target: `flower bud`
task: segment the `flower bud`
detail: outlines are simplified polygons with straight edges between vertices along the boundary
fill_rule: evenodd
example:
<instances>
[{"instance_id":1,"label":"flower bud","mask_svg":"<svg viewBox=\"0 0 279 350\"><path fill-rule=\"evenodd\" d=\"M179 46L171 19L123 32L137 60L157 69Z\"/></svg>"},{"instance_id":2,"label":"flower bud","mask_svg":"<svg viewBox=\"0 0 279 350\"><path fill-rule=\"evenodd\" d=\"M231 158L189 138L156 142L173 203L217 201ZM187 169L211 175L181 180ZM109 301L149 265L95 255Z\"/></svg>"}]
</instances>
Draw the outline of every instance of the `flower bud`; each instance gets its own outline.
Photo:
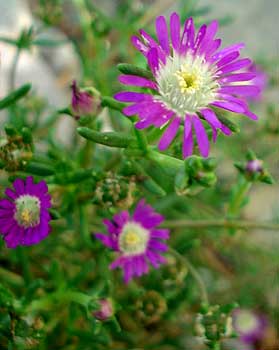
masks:
<instances>
[{"instance_id":1,"label":"flower bud","mask_svg":"<svg viewBox=\"0 0 279 350\"><path fill-rule=\"evenodd\" d=\"M99 102L94 98L93 94L88 92L84 90L80 90L75 80L74 80L71 86L72 92L72 101L71 103L74 114L75 119L79 120L81 116L85 116L87 115L96 113L99 106Z\"/></svg>"},{"instance_id":2,"label":"flower bud","mask_svg":"<svg viewBox=\"0 0 279 350\"><path fill-rule=\"evenodd\" d=\"M105 321L112 317L114 313L112 302L110 299L102 299L100 300L99 301L99 309L93 312L93 316L100 321Z\"/></svg>"}]
</instances>

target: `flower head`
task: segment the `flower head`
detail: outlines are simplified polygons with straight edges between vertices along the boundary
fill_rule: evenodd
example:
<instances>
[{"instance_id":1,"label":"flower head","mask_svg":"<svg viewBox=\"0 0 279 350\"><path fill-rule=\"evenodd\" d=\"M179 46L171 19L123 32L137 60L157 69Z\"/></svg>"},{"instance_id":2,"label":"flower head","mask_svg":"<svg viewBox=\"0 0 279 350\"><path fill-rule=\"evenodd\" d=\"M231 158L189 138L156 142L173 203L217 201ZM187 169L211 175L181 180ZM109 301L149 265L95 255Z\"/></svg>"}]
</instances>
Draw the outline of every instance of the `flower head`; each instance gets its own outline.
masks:
<instances>
[{"instance_id":1,"label":"flower head","mask_svg":"<svg viewBox=\"0 0 279 350\"><path fill-rule=\"evenodd\" d=\"M81 91L78 87L76 81L74 80L71 86L72 90L72 108L75 114L76 114L74 118L79 119L81 115L85 115L90 114L93 110L94 105L93 101L93 97L89 92L85 91Z\"/></svg>"},{"instance_id":2,"label":"flower head","mask_svg":"<svg viewBox=\"0 0 279 350\"><path fill-rule=\"evenodd\" d=\"M168 239L169 235L169 230L155 227L163 221L163 216L155 212L153 208L146 204L142 199L138 204L133 215L131 217L128 212L124 211L114 216L112 221L105 219L103 222L107 227L109 234L105 235L99 232L95 236L105 245L118 253L117 259L111 264L110 268L113 269L120 267L124 270L124 280L127 284L133 276L140 276L149 272L148 261L154 268L158 268L161 264L167 261L160 253L167 251L167 245L161 241Z\"/></svg>"},{"instance_id":3,"label":"flower head","mask_svg":"<svg viewBox=\"0 0 279 350\"><path fill-rule=\"evenodd\" d=\"M141 129L153 126L166 129L159 143L159 150L166 150L178 132L180 125L184 123L184 130L182 151L184 159L193 153L193 131L195 131L200 152L202 156L207 157L209 153L209 142L204 123L208 123L212 130L213 139L215 143L218 130L227 135L232 133L218 118L215 111L222 109L244 115L256 121L257 116L250 111L245 100L246 96L252 96L258 94L259 88L255 85L249 83L256 75L246 69L253 63L247 58L239 59L240 51L245 45L241 43L235 44L219 50L222 40L214 38L218 28L218 21L213 21L208 26L202 25L196 33L192 17L187 19L184 24L182 35L179 14L173 13L170 18L170 29L169 33L165 17L161 16L156 19L156 29L158 42L143 30L139 30L139 37L133 35L132 43L146 58L153 77L149 78L134 75L122 75L118 78L122 84L151 89L147 93L126 91L118 93L114 97L119 101L133 103L123 109L123 113L128 116L138 114L139 120L134 127Z\"/></svg>"},{"instance_id":4,"label":"flower head","mask_svg":"<svg viewBox=\"0 0 279 350\"><path fill-rule=\"evenodd\" d=\"M248 344L253 343L262 338L264 334L266 327L266 318L250 310L242 309L236 309L233 314L233 324L234 328L240 336L241 341Z\"/></svg>"},{"instance_id":5,"label":"flower head","mask_svg":"<svg viewBox=\"0 0 279 350\"><path fill-rule=\"evenodd\" d=\"M0 200L0 232L3 236L8 248L15 248L19 245L27 246L39 243L42 240L49 234L51 229L49 224L50 216L48 210L51 206L51 198L48 192L48 188L45 181L41 181L36 184L33 181L33 176L28 176L25 181L19 178L14 181L13 185L14 189L7 188L5 192L7 198Z\"/></svg>"}]
</instances>

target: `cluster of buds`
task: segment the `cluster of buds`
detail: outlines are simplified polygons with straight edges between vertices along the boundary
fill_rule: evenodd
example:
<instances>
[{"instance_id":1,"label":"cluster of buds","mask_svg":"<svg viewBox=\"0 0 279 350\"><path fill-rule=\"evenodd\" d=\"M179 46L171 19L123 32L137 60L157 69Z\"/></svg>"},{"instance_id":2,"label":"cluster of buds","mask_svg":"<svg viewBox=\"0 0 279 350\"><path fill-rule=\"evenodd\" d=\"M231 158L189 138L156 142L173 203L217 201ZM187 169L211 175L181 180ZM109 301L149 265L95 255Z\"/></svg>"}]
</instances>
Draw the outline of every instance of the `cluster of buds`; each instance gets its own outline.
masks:
<instances>
[{"instance_id":1,"label":"cluster of buds","mask_svg":"<svg viewBox=\"0 0 279 350\"><path fill-rule=\"evenodd\" d=\"M33 153L33 146L32 135L29 128L22 128L19 133L13 126L7 125L6 124L5 129L6 136L0 138L0 168L4 169L8 171L12 171L23 170L26 166L28 162L32 157Z\"/></svg>"},{"instance_id":2,"label":"cluster of buds","mask_svg":"<svg viewBox=\"0 0 279 350\"><path fill-rule=\"evenodd\" d=\"M150 290L145 292L136 300L135 305L135 315L138 320L143 324L147 326L158 323L167 310L167 304L165 298L157 292L153 290Z\"/></svg>"},{"instance_id":3,"label":"cluster of buds","mask_svg":"<svg viewBox=\"0 0 279 350\"><path fill-rule=\"evenodd\" d=\"M95 189L95 193L93 199L93 203L96 204L106 206L113 206L119 208L125 209L130 207L134 202L134 196L136 189L136 181L134 176L128 177L123 176L115 174L109 172L105 174L105 178L103 175L97 180Z\"/></svg>"},{"instance_id":4,"label":"cluster of buds","mask_svg":"<svg viewBox=\"0 0 279 350\"><path fill-rule=\"evenodd\" d=\"M259 160L256 156L254 152L250 150L250 151L247 152L246 157L247 162L245 163L235 163L235 167L240 171L240 173L244 175L248 181L253 182L260 181L258 182L263 182L268 184L272 184L274 181L272 177L269 173L265 168L262 160Z\"/></svg>"},{"instance_id":5,"label":"cluster of buds","mask_svg":"<svg viewBox=\"0 0 279 350\"><path fill-rule=\"evenodd\" d=\"M209 349L220 350L220 342L225 339L234 337L235 335L233 331L232 318L231 311L237 306L234 304L229 305L222 306L216 305L211 306L205 305L202 306L201 311L198 315L196 321L196 332L198 336L202 337L204 342Z\"/></svg>"},{"instance_id":6,"label":"cluster of buds","mask_svg":"<svg viewBox=\"0 0 279 350\"><path fill-rule=\"evenodd\" d=\"M178 195L194 195L199 192L205 187L210 187L215 184L217 179L214 171L217 165L215 159L211 158L204 158L196 156L192 156L187 158L185 162L185 169L181 169L177 174L175 178L175 190Z\"/></svg>"},{"instance_id":7,"label":"cluster of buds","mask_svg":"<svg viewBox=\"0 0 279 350\"><path fill-rule=\"evenodd\" d=\"M187 267L183 263L181 259L177 259L172 255L167 255L167 262L162 269L162 273L163 281L164 286L175 292L177 291L177 287L181 288L184 284L185 279L186 275L187 277L188 271Z\"/></svg>"}]
</instances>

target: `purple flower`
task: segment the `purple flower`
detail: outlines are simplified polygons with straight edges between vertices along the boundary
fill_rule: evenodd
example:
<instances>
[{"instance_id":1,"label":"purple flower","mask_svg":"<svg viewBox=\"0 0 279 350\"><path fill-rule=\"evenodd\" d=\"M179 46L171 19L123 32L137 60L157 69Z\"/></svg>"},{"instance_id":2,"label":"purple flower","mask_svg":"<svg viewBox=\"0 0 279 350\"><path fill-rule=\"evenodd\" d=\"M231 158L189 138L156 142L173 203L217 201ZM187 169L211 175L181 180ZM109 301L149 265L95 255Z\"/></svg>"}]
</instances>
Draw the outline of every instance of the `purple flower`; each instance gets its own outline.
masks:
<instances>
[{"instance_id":1,"label":"purple flower","mask_svg":"<svg viewBox=\"0 0 279 350\"><path fill-rule=\"evenodd\" d=\"M114 216L112 221L105 219L103 222L107 227L109 234L105 235L101 233L96 233L96 238L102 241L104 245L110 248L118 253L118 257L110 266L111 270L120 267L124 270L124 280L126 284L135 276L140 276L147 273L149 269L148 262L155 268L159 268L160 264L166 263L166 259L160 254L167 251L167 245L161 241L169 238L169 230L155 227L165 219L162 215L156 213L152 207L146 204L142 199L137 205L134 213L131 217L128 212L124 211Z\"/></svg>"},{"instance_id":2,"label":"purple flower","mask_svg":"<svg viewBox=\"0 0 279 350\"><path fill-rule=\"evenodd\" d=\"M48 210L51 206L51 198L48 192L48 188L45 181L41 181L36 184L33 181L33 176L28 176L25 181L19 178L14 181L13 185L14 189L7 188L5 192L7 198L0 200L0 231L5 241L8 248L15 248L20 245L27 246L39 243L42 240L50 233L51 228L49 224L50 216Z\"/></svg>"},{"instance_id":3,"label":"purple flower","mask_svg":"<svg viewBox=\"0 0 279 350\"><path fill-rule=\"evenodd\" d=\"M212 129L214 143L217 137L217 129L226 135L230 135L231 131L221 123L214 110L224 110L244 115L256 121L258 117L250 111L246 101L247 96L251 97L260 93L257 84L252 84L248 82L255 78L255 74L249 71L252 61L247 58L239 58L243 43L238 43L219 50L222 40L215 38L219 23L215 20L208 25L202 25L196 33L192 17L186 20L181 34L180 19L178 13L172 13L170 20L170 29L169 33L165 17L161 16L156 19L156 29L158 42L143 30L139 30L139 37L133 36L131 40L133 44L146 58L153 77L149 79L134 75L120 75L119 80L122 84L151 89L146 92L125 91L116 94L115 99L122 102L129 102L133 103L123 109L123 113L128 116L138 114L139 120L134 126L139 129L143 129L153 125L158 128L166 128L158 146L161 151L166 150L175 137L181 124L184 124L183 143L182 150L184 159L193 153L193 133L195 132L198 146L202 156L207 157L209 153L209 140L204 126L206 122Z\"/></svg>"},{"instance_id":4,"label":"purple flower","mask_svg":"<svg viewBox=\"0 0 279 350\"><path fill-rule=\"evenodd\" d=\"M240 340L245 343L249 344L253 344L255 342L259 340L263 337L267 324L266 318L263 316L258 314L253 311L245 309L236 309L233 314L233 324L234 328L240 336Z\"/></svg>"},{"instance_id":5,"label":"purple flower","mask_svg":"<svg viewBox=\"0 0 279 350\"><path fill-rule=\"evenodd\" d=\"M93 316L97 319L101 321L105 321L111 317L113 316L113 307L112 303L110 299L103 299L99 300L100 309L94 312L93 311Z\"/></svg>"},{"instance_id":6,"label":"purple flower","mask_svg":"<svg viewBox=\"0 0 279 350\"><path fill-rule=\"evenodd\" d=\"M78 87L76 81L74 80L71 86L72 90L72 108L75 114L76 114L74 118L79 119L81 115L85 115L90 114L93 110L93 97L90 93L85 91L81 91Z\"/></svg>"}]
</instances>

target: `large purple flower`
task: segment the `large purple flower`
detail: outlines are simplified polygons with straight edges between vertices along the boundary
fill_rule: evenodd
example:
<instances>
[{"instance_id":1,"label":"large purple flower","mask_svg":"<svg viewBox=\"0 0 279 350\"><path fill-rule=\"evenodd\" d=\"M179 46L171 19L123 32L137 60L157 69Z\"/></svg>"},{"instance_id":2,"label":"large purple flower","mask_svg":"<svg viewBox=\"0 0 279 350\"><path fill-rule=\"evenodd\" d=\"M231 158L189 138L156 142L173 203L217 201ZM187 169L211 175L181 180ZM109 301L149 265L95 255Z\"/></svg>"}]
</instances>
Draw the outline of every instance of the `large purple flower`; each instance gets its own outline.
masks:
<instances>
[{"instance_id":1,"label":"large purple flower","mask_svg":"<svg viewBox=\"0 0 279 350\"><path fill-rule=\"evenodd\" d=\"M14 181L13 185L14 189L7 188L5 192L7 198L0 200L0 232L3 236L8 248L15 248L20 245L27 246L39 243L42 240L49 234L51 229L49 224L50 216L48 210L51 206L51 198L48 192L48 188L45 181L41 181L36 184L33 181L33 176L28 176L25 181L19 178Z\"/></svg>"},{"instance_id":2,"label":"large purple flower","mask_svg":"<svg viewBox=\"0 0 279 350\"><path fill-rule=\"evenodd\" d=\"M156 228L165 218L161 215L156 213L152 207L146 204L142 199L138 204L133 215L131 217L128 212L124 211L114 216L112 221L106 219L103 221L107 228L109 235L105 235L99 232L95 236L105 245L118 253L118 257L110 266L111 270L120 267L124 270L124 280L127 284L133 276L140 276L147 273L149 269L148 262L155 268L157 268L167 260L160 254L167 250L167 245L161 241L168 239L169 235L169 230L161 228Z\"/></svg>"},{"instance_id":3,"label":"large purple flower","mask_svg":"<svg viewBox=\"0 0 279 350\"><path fill-rule=\"evenodd\" d=\"M146 58L153 77L149 79L134 75L122 75L118 78L122 84L151 89L146 92L127 91L118 93L114 97L119 101L133 103L122 110L126 116L138 115L139 121L135 124L136 128L141 129L153 126L166 129L159 143L159 150L166 150L175 137L181 124L184 124L184 130L182 151L184 159L193 153L193 131L195 131L200 152L202 156L207 157L209 153L209 140L204 126L204 122L209 124L213 132L213 141L215 142L218 130L227 135L231 134L230 130L222 124L214 111L222 109L244 115L256 121L258 117L249 110L246 99L259 93L258 86L249 83L255 76L254 72L247 71L252 62L249 58L239 58L243 43L234 44L218 51L222 40L215 38L218 27L218 21L213 21L208 26L202 25L196 33L192 17L186 20L182 32L178 13L173 13L170 18L170 30L169 34L165 17L161 16L156 19L156 29L158 42L143 30L139 31L140 37L132 36L132 43Z\"/></svg>"}]
</instances>

